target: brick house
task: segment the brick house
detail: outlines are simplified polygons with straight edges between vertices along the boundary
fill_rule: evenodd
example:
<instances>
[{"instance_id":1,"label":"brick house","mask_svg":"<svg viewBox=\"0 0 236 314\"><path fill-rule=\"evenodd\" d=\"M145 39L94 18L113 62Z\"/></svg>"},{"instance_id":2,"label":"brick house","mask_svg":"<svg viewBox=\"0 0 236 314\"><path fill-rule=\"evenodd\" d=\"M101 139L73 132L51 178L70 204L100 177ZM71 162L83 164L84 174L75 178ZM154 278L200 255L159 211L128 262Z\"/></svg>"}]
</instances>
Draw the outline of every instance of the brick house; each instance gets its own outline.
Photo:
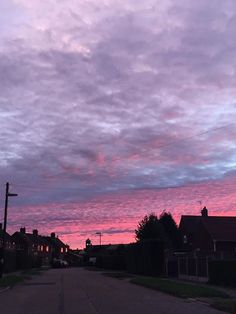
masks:
<instances>
[{"instance_id":1,"label":"brick house","mask_svg":"<svg viewBox=\"0 0 236 314\"><path fill-rule=\"evenodd\" d=\"M52 256L52 258L55 258L64 259L66 255L69 251L69 246L65 244L58 238L54 232L52 232L50 237L44 237L48 242L50 244L50 248Z\"/></svg>"},{"instance_id":2,"label":"brick house","mask_svg":"<svg viewBox=\"0 0 236 314\"><path fill-rule=\"evenodd\" d=\"M39 235L37 228L33 230L32 233L27 233L25 228L21 228L19 232L15 232L12 236L14 240L16 249L17 263L17 268L39 267L42 265L50 265L53 258L64 258L65 254L68 252L69 248L67 245L62 242L59 238L55 236L55 232L51 234L51 237Z\"/></svg>"},{"instance_id":3,"label":"brick house","mask_svg":"<svg viewBox=\"0 0 236 314\"><path fill-rule=\"evenodd\" d=\"M217 253L227 253L232 255L236 254L236 217L230 216L208 216L208 211L205 206L201 212L202 216L182 215L180 223L179 228L182 234L183 240L183 245L186 250L199 252L216 254Z\"/></svg>"}]
</instances>

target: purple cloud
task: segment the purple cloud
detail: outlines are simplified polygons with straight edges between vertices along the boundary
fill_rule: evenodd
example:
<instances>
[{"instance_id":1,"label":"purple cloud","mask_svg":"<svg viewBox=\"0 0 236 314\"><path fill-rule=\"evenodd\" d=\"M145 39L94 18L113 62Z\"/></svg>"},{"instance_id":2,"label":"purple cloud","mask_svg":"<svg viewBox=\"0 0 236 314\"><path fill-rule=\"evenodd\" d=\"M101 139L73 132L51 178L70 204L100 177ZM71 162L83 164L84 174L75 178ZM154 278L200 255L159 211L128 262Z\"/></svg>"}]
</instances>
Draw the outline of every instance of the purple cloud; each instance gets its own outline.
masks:
<instances>
[{"instance_id":1,"label":"purple cloud","mask_svg":"<svg viewBox=\"0 0 236 314\"><path fill-rule=\"evenodd\" d=\"M1 21L0 44L0 140L1 144L0 157L1 185L3 190L5 181L10 181L21 196L13 202L21 206L33 206L82 202L121 191L178 187L211 180L223 180L235 167L235 131L234 123L236 112L234 83L236 58L234 37L236 18L236 5L233 0L219 1L160 1L149 0L138 4L133 1L110 0L101 2L76 0L65 2L53 0L43 1L14 0L0 3L8 19ZM37 217L50 222L44 211ZM65 222L69 219L64 213L61 219Z\"/></svg>"}]
</instances>

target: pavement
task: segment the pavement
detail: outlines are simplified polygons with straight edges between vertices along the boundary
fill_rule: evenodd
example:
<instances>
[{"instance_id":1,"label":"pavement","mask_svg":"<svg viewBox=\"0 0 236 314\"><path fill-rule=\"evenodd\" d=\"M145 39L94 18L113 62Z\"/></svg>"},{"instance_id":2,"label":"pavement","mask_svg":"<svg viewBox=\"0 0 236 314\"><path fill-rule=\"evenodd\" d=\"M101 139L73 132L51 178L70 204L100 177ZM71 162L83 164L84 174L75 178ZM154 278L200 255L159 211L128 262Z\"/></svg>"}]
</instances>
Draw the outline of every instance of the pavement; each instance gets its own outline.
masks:
<instances>
[{"instance_id":1,"label":"pavement","mask_svg":"<svg viewBox=\"0 0 236 314\"><path fill-rule=\"evenodd\" d=\"M35 276L30 280L11 289L0 294L0 313L3 314L155 314L170 313L180 314L184 313L198 314L213 313L217 314L223 313L208 306L200 302L185 300L170 296L166 294L129 283L127 280L120 280L104 276L100 272L90 271L80 268L71 268L67 269L54 269L46 271L41 276Z\"/></svg>"}]
</instances>

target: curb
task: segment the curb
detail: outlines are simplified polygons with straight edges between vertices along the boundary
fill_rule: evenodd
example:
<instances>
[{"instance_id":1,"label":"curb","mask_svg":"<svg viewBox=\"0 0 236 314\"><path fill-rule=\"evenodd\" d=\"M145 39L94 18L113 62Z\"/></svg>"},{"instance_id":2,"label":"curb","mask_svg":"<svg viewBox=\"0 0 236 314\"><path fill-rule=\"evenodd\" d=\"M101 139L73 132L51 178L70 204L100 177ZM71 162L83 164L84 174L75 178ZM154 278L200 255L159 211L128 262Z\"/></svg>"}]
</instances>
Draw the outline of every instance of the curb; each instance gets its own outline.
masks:
<instances>
[{"instance_id":1,"label":"curb","mask_svg":"<svg viewBox=\"0 0 236 314\"><path fill-rule=\"evenodd\" d=\"M10 286L5 287L7 288L0 289L0 294L9 290L10 288Z\"/></svg>"}]
</instances>

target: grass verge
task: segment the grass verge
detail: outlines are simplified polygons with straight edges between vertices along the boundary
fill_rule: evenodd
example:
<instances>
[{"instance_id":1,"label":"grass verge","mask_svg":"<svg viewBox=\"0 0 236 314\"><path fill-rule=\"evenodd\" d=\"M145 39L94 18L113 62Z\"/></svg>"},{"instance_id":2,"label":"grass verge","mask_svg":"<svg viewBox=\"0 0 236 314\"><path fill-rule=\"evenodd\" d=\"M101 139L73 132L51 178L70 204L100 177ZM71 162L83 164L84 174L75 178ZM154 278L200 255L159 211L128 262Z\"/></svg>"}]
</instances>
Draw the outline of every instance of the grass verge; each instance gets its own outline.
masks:
<instances>
[{"instance_id":1,"label":"grass verge","mask_svg":"<svg viewBox=\"0 0 236 314\"><path fill-rule=\"evenodd\" d=\"M104 272L106 273L101 273L105 276L119 279L123 279L132 278L133 276L127 273L123 272Z\"/></svg>"},{"instance_id":2,"label":"grass verge","mask_svg":"<svg viewBox=\"0 0 236 314\"><path fill-rule=\"evenodd\" d=\"M232 314L236 314L236 300L234 299L216 299L212 304L211 302L211 306L219 310L227 312Z\"/></svg>"},{"instance_id":3,"label":"grass verge","mask_svg":"<svg viewBox=\"0 0 236 314\"><path fill-rule=\"evenodd\" d=\"M0 287L4 288L5 287L11 287L25 280L25 277L24 276L14 275L7 275L9 276L4 276L4 277L0 279Z\"/></svg>"},{"instance_id":4,"label":"grass verge","mask_svg":"<svg viewBox=\"0 0 236 314\"><path fill-rule=\"evenodd\" d=\"M132 283L156 290L178 297L185 298L212 298L216 297L223 298L229 298L228 294L211 287L203 286L204 285L186 283L173 281L154 277L138 277L131 279L131 283Z\"/></svg>"},{"instance_id":5,"label":"grass verge","mask_svg":"<svg viewBox=\"0 0 236 314\"><path fill-rule=\"evenodd\" d=\"M32 276L37 275L41 275L42 273L45 269L40 268L37 268L33 269L29 269L21 271L19 274L5 275L4 277L0 278L0 286L1 288L8 287L12 287L17 284L23 282L24 280L28 280L32 279Z\"/></svg>"}]
</instances>

